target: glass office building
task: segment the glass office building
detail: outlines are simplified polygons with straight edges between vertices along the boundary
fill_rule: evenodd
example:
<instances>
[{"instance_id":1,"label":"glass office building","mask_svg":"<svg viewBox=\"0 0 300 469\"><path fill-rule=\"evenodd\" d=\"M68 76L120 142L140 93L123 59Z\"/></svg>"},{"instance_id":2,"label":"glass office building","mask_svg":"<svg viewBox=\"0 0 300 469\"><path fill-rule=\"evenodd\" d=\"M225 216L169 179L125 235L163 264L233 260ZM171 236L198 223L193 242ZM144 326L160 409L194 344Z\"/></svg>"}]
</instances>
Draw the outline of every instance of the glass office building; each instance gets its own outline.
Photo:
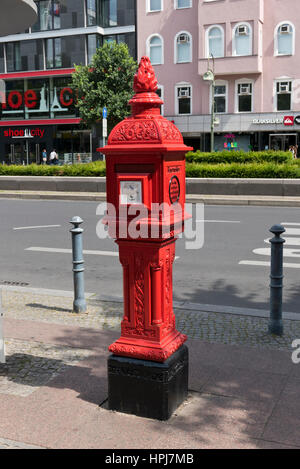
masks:
<instances>
[{"instance_id":1,"label":"glass office building","mask_svg":"<svg viewBox=\"0 0 300 469\"><path fill-rule=\"evenodd\" d=\"M66 162L74 161L80 153L82 160L97 157L96 148L100 144L90 130L84 130L80 124L80 119L75 105L76 93L72 88L71 79L75 64L89 65L96 49L106 41L126 42L130 52L136 59L136 0L66 0L62 2L54 0L40 0L36 2L38 9L38 20L30 29L22 34L0 37L0 162L23 164L34 162L40 163L43 149L50 153L54 147L61 159Z\"/></svg>"}]
</instances>

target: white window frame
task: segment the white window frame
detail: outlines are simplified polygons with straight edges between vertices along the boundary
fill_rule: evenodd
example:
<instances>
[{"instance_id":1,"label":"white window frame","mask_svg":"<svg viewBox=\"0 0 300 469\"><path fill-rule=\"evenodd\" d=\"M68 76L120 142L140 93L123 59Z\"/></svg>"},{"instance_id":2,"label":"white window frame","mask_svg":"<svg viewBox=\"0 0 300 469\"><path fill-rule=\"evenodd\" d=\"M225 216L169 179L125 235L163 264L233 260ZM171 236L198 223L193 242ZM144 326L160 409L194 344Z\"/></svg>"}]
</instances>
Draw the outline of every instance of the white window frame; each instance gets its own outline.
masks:
<instances>
[{"instance_id":1,"label":"white window frame","mask_svg":"<svg viewBox=\"0 0 300 469\"><path fill-rule=\"evenodd\" d=\"M187 31L179 31L181 32L177 33L174 39L174 62L175 64L180 63L188 63L192 62L193 54L193 49L192 34ZM189 36L190 49L189 58L187 61L180 61L179 63L178 58L177 41L179 36L184 34Z\"/></svg>"},{"instance_id":2,"label":"white window frame","mask_svg":"<svg viewBox=\"0 0 300 469\"><path fill-rule=\"evenodd\" d=\"M232 44L232 55L235 56L241 56L241 57L245 56L249 56L253 55L253 30L251 24L247 22L241 22L237 24L236 24L233 29ZM236 47L236 32L239 27L242 27L240 26L244 26L248 27L249 31L249 36L250 50L248 54L244 55L237 54Z\"/></svg>"},{"instance_id":3,"label":"white window frame","mask_svg":"<svg viewBox=\"0 0 300 469\"><path fill-rule=\"evenodd\" d=\"M224 113L218 112L216 110L216 114L224 114L228 113L228 81L224 80L216 80L215 83L215 87L218 86L225 86L225 111ZM209 109L213 108L212 107L212 94L210 91L210 105ZM216 96L215 94L214 96Z\"/></svg>"},{"instance_id":4,"label":"white window frame","mask_svg":"<svg viewBox=\"0 0 300 469\"><path fill-rule=\"evenodd\" d=\"M254 111L254 80L247 78L243 78L245 79L240 79L235 81L235 113L242 114L246 114ZM249 111L239 111L239 101L238 86L242 84L250 84L252 85L251 102L251 110Z\"/></svg>"},{"instance_id":5,"label":"white window frame","mask_svg":"<svg viewBox=\"0 0 300 469\"><path fill-rule=\"evenodd\" d=\"M146 13L152 13L159 12L163 11L164 6L163 3L164 0L161 0L161 9L157 10L151 10L150 7L150 0L146 0Z\"/></svg>"},{"instance_id":6,"label":"white window frame","mask_svg":"<svg viewBox=\"0 0 300 469\"><path fill-rule=\"evenodd\" d=\"M163 38L160 34L156 33L154 33L147 38L146 43L146 47L147 55L150 59L150 43L151 41L154 37L158 37L161 41L161 62L159 63L155 63L151 62L153 66L154 65L163 65L164 63L164 42Z\"/></svg>"},{"instance_id":7,"label":"white window frame","mask_svg":"<svg viewBox=\"0 0 300 469\"><path fill-rule=\"evenodd\" d=\"M178 0L174 0L174 9L179 10L187 9L188 8L192 8L192 0L189 0L189 6L181 7L178 6Z\"/></svg>"},{"instance_id":8,"label":"white window frame","mask_svg":"<svg viewBox=\"0 0 300 469\"><path fill-rule=\"evenodd\" d=\"M273 107L274 112L292 112L293 107L294 89L293 83L293 79L289 77L281 77L279 78L274 80L273 99L274 106ZM291 96L291 105L289 110L282 110L278 111L277 92L277 87L278 83L282 83L285 82L291 83L291 92L286 94L290 94Z\"/></svg>"},{"instance_id":9,"label":"white window frame","mask_svg":"<svg viewBox=\"0 0 300 469\"><path fill-rule=\"evenodd\" d=\"M225 34L224 29L221 25L217 24L213 24L215 25L211 25L207 28L206 33L205 48L206 46L205 54L206 58L207 58L211 57L210 53L209 44L209 36L210 32L213 28L217 28L221 31L222 35L222 45L223 55L215 57L213 58L224 58L225 54Z\"/></svg>"},{"instance_id":10,"label":"white window frame","mask_svg":"<svg viewBox=\"0 0 300 469\"><path fill-rule=\"evenodd\" d=\"M275 27L274 34L274 56L278 56L278 57L290 55L295 55L295 28L294 24L289 21L282 21ZM284 25L288 25L292 27L292 49L291 54L280 54L278 51L278 42L279 28Z\"/></svg>"},{"instance_id":11,"label":"white window frame","mask_svg":"<svg viewBox=\"0 0 300 469\"><path fill-rule=\"evenodd\" d=\"M187 116L192 115L193 94L192 84L187 82L180 82L182 83L177 83L175 86L175 115L182 116ZM179 113L179 109L178 90L179 88L183 88L185 87L190 87L190 113Z\"/></svg>"}]
</instances>

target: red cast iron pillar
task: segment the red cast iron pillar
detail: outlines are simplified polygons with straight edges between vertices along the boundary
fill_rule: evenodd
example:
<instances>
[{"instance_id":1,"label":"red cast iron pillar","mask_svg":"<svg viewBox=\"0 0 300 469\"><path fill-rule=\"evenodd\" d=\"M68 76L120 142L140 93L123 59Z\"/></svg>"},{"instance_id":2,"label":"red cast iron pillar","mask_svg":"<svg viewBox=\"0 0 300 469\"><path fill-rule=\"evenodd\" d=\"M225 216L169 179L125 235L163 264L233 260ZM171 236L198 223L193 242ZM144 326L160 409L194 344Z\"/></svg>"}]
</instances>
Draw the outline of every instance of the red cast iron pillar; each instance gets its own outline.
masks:
<instances>
[{"instance_id":1,"label":"red cast iron pillar","mask_svg":"<svg viewBox=\"0 0 300 469\"><path fill-rule=\"evenodd\" d=\"M107 174L107 201L115 210L109 209L104 221L108 226L110 236L115 238L119 247L120 261L123 267L124 303L124 315L121 327L121 337L108 348L116 356L159 363L165 363L181 348L187 337L176 330L172 301L172 270L175 257L175 248L176 236L184 230L184 220L189 216L184 212L185 196L185 153L192 149L184 145L182 135L175 125L160 115L160 108L163 102L155 92L157 88L157 82L154 71L148 57L142 57L138 71L134 78L134 96L129 103L132 109L132 116L119 123L112 131L109 137L107 147L98 150L106 154ZM109 372L113 367L109 365Z\"/></svg>"}]
</instances>

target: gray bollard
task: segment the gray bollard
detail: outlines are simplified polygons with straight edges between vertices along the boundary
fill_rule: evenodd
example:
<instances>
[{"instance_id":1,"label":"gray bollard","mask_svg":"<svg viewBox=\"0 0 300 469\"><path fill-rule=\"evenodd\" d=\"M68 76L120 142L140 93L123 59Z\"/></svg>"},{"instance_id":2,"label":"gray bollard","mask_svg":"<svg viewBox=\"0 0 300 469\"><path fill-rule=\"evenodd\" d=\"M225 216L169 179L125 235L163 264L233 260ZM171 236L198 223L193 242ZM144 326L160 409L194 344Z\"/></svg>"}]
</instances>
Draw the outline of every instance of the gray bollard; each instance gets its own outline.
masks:
<instances>
[{"instance_id":1,"label":"gray bollard","mask_svg":"<svg viewBox=\"0 0 300 469\"><path fill-rule=\"evenodd\" d=\"M279 336L283 335L282 306L283 276L283 245L285 241L280 235L285 232L285 228L279 224L271 227L270 232L276 235L270 239L271 247L271 265L270 280L271 278L270 287L270 317L268 329L270 334L274 334Z\"/></svg>"},{"instance_id":2,"label":"gray bollard","mask_svg":"<svg viewBox=\"0 0 300 469\"><path fill-rule=\"evenodd\" d=\"M84 288L84 268L82 235L83 231L84 231L80 226L83 221L80 217L76 216L69 222L75 226L69 231L72 233L72 244L73 266L74 292L73 313L82 313L86 312L87 307L85 299Z\"/></svg>"}]
</instances>

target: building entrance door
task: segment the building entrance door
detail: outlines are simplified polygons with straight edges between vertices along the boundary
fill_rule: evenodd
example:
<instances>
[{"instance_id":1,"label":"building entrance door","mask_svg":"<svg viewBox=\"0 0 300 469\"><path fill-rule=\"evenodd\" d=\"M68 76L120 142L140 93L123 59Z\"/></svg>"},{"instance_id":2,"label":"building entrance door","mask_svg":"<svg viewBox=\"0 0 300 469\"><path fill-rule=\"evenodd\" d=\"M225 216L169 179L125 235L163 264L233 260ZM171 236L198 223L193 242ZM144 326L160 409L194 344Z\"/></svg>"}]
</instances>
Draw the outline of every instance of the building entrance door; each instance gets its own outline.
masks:
<instances>
[{"instance_id":1,"label":"building entrance door","mask_svg":"<svg viewBox=\"0 0 300 469\"><path fill-rule=\"evenodd\" d=\"M294 146L298 144L298 141L297 134L271 134L269 137L269 146L270 150L273 150L288 151L290 146Z\"/></svg>"},{"instance_id":2,"label":"building entrance door","mask_svg":"<svg viewBox=\"0 0 300 469\"><path fill-rule=\"evenodd\" d=\"M43 151L40 149L46 147L45 143L35 143L28 140L23 140L16 143L10 145L6 145L6 154L8 155L8 159L10 164L22 165L26 165L34 163L39 164L41 163L41 152Z\"/></svg>"}]
</instances>

